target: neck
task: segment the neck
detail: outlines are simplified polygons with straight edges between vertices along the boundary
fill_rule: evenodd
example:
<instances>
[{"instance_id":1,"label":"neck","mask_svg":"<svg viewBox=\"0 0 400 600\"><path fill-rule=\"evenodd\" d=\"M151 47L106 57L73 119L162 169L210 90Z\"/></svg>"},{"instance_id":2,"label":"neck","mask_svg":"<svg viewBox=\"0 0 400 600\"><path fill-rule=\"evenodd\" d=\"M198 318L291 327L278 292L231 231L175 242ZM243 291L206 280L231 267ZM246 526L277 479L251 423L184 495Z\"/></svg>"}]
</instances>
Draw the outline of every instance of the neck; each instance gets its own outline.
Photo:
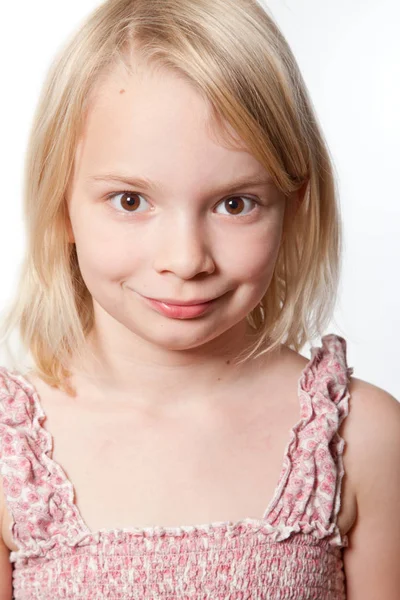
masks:
<instances>
[{"instance_id":1,"label":"neck","mask_svg":"<svg viewBox=\"0 0 400 600\"><path fill-rule=\"evenodd\" d=\"M255 333L245 321L237 325L229 334L202 346L186 350L172 350L156 346L142 339L134 339L134 344L123 347L119 344L113 344L113 339L100 335L99 331L94 330L87 339L88 344L84 359L77 364L71 363L71 382L80 396L95 398L109 403L111 399L139 406L172 406L213 402L216 398L232 393L232 389L250 376L273 362L280 349L256 359L251 358L238 365L237 360L252 347L255 341Z\"/></svg>"}]
</instances>

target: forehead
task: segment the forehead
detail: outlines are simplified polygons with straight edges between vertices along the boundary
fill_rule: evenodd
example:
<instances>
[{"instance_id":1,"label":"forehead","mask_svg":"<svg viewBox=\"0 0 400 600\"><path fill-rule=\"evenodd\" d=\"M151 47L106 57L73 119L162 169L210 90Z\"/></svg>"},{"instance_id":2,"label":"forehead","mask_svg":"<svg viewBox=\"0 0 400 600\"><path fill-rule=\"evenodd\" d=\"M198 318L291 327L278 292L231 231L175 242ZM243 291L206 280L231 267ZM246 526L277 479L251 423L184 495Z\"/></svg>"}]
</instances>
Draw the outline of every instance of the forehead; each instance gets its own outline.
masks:
<instances>
[{"instance_id":1,"label":"forehead","mask_svg":"<svg viewBox=\"0 0 400 600\"><path fill-rule=\"evenodd\" d=\"M147 64L138 60L129 62L129 71L123 63L118 63L99 80L91 98L83 132L78 146L76 159L81 161L83 170L113 169L114 165L125 170L145 171L147 176L151 178L151 172L157 172L157 179L168 176L177 166L190 172L195 168L200 178L210 175L210 169L228 169L234 176L237 170L248 167L259 172L264 169L249 152L245 145L227 121L222 120L223 129L217 121L209 101L189 82L177 73ZM228 144L225 134L227 130L231 139Z\"/></svg>"}]
</instances>

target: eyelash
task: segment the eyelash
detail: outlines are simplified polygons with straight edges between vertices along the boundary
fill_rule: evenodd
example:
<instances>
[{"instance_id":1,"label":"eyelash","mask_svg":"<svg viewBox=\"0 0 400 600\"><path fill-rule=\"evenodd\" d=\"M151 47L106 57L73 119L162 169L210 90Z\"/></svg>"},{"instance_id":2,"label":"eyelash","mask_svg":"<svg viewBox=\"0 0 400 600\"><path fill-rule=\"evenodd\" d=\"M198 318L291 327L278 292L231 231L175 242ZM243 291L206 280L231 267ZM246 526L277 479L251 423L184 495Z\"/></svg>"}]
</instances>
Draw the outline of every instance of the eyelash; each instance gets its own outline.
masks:
<instances>
[{"instance_id":1,"label":"eyelash","mask_svg":"<svg viewBox=\"0 0 400 600\"><path fill-rule=\"evenodd\" d=\"M233 198L243 198L248 200L254 204L255 206L251 212L247 214L243 215L230 215L230 219L243 219L252 215L254 211L262 205L258 199L244 195L236 194L237 195L230 196L220 201L218 204L225 202ZM142 196L140 193L130 190L123 190L116 193L113 193L106 196L108 202L111 209L116 212L121 214L123 218L128 217L135 215L136 210L131 213L116 209L112 206L111 201L116 197L120 195L129 194L133 195Z\"/></svg>"}]
</instances>

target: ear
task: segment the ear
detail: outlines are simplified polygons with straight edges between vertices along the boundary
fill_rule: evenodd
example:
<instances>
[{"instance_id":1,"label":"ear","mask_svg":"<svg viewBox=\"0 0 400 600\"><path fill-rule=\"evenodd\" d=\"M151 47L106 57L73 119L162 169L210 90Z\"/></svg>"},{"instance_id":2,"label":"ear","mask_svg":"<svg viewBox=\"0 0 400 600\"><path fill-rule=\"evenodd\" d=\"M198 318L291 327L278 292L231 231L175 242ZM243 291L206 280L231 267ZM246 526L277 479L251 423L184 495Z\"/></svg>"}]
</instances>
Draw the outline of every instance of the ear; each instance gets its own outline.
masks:
<instances>
[{"instance_id":1,"label":"ear","mask_svg":"<svg viewBox=\"0 0 400 600\"><path fill-rule=\"evenodd\" d=\"M73 231L72 226L69 215L67 215L66 220L66 228L68 240L69 245L70 244L74 244L75 242L74 234Z\"/></svg>"},{"instance_id":2,"label":"ear","mask_svg":"<svg viewBox=\"0 0 400 600\"><path fill-rule=\"evenodd\" d=\"M294 193L295 199L296 211L297 211L303 202L304 200L305 195L307 191L309 180L306 180L301 187L301 188Z\"/></svg>"},{"instance_id":3,"label":"ear","mask_svg":"<svg viewBox=\"0 0 400 600\"><path fill-rule=\"evenodd\" d=\"M67 234L68 244L75 244L75 239L71 222L70 217L69 208L69 204L68 187L67 191L64 196L62 210L62 214Z\"/></svg>"},{"instance_id":4,"label":"ear","mask_svg":"<svg viewBox=\"0 0 400 600\"><path fill-rule=\"evenodd\" d=\"M286 238L287 230L292 226L295 220L297 213L303 202L308 188L309 180L306 180L302 185L297 191L290 194L287 198L286 208L285 213L285 221L283 234L282 239L282 243Z\"/></svg>"}]
</instances>

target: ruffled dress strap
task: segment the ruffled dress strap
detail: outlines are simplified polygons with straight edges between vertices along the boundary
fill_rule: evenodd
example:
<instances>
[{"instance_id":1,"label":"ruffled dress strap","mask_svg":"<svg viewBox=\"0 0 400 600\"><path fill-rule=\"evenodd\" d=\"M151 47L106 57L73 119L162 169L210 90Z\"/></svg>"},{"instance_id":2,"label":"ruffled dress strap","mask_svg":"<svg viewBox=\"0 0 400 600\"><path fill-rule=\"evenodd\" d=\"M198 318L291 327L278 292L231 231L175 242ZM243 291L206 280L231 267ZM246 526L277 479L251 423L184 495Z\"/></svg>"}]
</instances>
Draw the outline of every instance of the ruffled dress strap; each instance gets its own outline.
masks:
<instances>
[{"instance_id":1,"label":"ruffled dress strap","mask_svg":"<svg viewBox=\"0 0 400 600\"><path fill-rule=\"evenodd\" d=\"M343 455L345 441L339 434L339 429L344 419L348 414L350 396L348 386L354 368L347 367L346 348L346 341L338 335L332 334L322 337L322 347L312 347L310 360L302 372L298 385L298 394L300 405L300 419L290 432L290 440L285 452L283 469L279 481L276 495L268 508L265 518L276 528L275 540L284 539L294 532L309 533L319 539L326 538L335 546L348 546L347 536L342 536L336 524L341 503L341 485L344 474Z\"/></svg>"},{"instance_id":2,"label":"ruffled dress strap","mask_svg":"<svg viewBox=\"0 0 400 600\"><path fill-rule=\"evenodd\" d=\"M33 386L19 373L0 366L0 471L3 481L3 488L6 505L12 519L10 530L13 538L23 556L42 556L51 548L83 533L78 512L74 504L74 495L72 486L61 467L50 458L52 447L52 436L41 426L45 416Z\"/></svg>"}]
</instances>

